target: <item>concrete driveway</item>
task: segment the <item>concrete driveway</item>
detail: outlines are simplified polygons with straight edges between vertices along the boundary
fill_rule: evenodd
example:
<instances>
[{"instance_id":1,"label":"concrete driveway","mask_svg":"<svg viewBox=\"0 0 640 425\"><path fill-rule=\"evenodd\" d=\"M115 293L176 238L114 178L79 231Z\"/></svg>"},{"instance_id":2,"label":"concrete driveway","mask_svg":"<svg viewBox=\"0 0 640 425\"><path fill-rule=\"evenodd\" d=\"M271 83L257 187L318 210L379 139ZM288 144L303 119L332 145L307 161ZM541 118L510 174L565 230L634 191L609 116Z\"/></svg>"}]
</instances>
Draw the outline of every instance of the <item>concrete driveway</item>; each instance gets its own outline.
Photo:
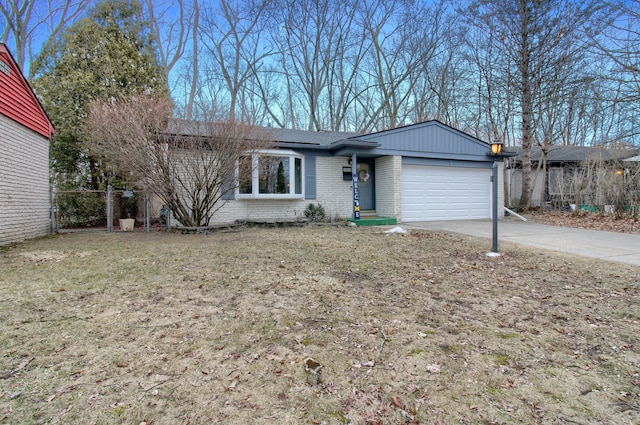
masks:
<instances>
[{"instance_id":1,"label":"concrete driveway","mask_svg":"<svg viewBox=\"0 0 640 425\"><path fill-rule=\"evenodd\" d=\"M553 226L537 224L511 219L499 220L498 229L498 242L510 242L522 245L606 260L640 266L640 235L618 233ZM424 229L457 233L489 239L486 250L491 251L492 227L492 220L470 220L466 221L447 221L403 223L399 226L408 229Z\"/></svg>"}]
</instances>

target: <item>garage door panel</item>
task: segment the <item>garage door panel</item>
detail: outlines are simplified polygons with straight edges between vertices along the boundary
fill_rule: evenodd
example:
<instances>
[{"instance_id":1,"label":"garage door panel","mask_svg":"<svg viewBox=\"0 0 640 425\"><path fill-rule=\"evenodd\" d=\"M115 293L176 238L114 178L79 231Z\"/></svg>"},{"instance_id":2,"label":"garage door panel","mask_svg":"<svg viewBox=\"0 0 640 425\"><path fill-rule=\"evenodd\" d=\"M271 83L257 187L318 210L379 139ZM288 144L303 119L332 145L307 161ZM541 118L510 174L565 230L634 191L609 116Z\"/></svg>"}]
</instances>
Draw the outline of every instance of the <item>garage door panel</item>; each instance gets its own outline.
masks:
<instances>
[{"instance_id":1,"label":"garage door panel","mask_svg":"<svg viewBox=\"0 0 640 425\"><path fill-rule=\"evenodd\" d=\"M402 219L407 222L416 221L467 219L490 218L490 178L491 170L473 168L420 166L416 165L405 165L403 169L402 184Z\"/></svg>"}]
</instances>

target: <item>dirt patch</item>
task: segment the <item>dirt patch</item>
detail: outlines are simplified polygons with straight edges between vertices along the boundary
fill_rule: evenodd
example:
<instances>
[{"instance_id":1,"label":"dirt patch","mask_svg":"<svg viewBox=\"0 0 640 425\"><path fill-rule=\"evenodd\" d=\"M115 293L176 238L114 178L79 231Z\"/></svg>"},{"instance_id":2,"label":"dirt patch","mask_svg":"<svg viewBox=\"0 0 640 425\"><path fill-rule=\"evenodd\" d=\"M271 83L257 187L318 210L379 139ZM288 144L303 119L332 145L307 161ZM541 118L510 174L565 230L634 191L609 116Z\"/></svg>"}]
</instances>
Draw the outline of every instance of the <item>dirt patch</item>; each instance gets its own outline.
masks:
<instances>
[{"instance_id":1,"label":"dirt patch","mask_svg":"<svg viewBox=\"0 0 640 425\"><path fill-rule=\"evenodd\" d=\"M640 421L640 296L635 267L502 244L503 257L486 257L486 240L429 231L386 235L380 229L320 226L307 228L259 229L204 235L181 235L161 233L71 234L31 241L0 251L0 346L0 423L93 423L126 424L275 423L342 424L532 423L635 424ZM310 378L309 365L319 373Z\"/></svg>"}]
</instances>

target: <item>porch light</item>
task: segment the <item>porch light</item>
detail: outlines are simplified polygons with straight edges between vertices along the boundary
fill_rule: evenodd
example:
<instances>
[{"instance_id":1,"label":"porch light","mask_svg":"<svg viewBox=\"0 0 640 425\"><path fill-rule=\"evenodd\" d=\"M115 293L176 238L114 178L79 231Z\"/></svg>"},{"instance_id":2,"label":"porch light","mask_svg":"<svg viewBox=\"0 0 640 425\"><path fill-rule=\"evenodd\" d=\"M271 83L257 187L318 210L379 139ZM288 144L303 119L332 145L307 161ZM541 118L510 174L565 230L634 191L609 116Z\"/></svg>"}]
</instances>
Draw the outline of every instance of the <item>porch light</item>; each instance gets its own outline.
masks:
<instances>
[{"instance_id":1,"label":"porch light","mask_svg":"<svg viewBox=\"0 0 640 425\"><path fill-rule=\"evenodd\" d=\"M500 140L493 140L490 145L491 145L491 152L495 155L497 155L501 153L504 143Z\"/></svg>"}]
</instances>

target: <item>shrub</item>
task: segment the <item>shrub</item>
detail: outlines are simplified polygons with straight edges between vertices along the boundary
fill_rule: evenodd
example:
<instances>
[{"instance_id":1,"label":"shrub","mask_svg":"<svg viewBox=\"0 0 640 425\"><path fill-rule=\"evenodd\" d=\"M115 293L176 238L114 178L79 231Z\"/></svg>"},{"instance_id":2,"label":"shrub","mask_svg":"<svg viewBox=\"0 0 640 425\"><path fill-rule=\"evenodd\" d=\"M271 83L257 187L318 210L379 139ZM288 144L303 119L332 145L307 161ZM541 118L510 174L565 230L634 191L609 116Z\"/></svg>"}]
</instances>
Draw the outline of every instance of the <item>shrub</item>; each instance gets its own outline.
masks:
<instances>
[{"instance_id":1,"label":"shrub","mask_svg":"<svg viewBox=\"0 0 640 425\"><path fill-rule=\"evenodd\" d=\"M306 217L312 221L324 221L326 217L325 210L320 204L315 204L311 203L305 208L304 213L305 217Z\"/></svg>"},{"instance_id":2,"label":"shrub","mask_svg":"<svg viewBox=\"0 0 640 425\"><path fill-rule=\"evenodd\" d=\"M92 192L83 193L79 192L58 193L57 198L58 217L59 219L58 228L72 228L89 227L99 225L104 225L106 221L106 203L103 194Z\"/></svg>"}]
</instances>

